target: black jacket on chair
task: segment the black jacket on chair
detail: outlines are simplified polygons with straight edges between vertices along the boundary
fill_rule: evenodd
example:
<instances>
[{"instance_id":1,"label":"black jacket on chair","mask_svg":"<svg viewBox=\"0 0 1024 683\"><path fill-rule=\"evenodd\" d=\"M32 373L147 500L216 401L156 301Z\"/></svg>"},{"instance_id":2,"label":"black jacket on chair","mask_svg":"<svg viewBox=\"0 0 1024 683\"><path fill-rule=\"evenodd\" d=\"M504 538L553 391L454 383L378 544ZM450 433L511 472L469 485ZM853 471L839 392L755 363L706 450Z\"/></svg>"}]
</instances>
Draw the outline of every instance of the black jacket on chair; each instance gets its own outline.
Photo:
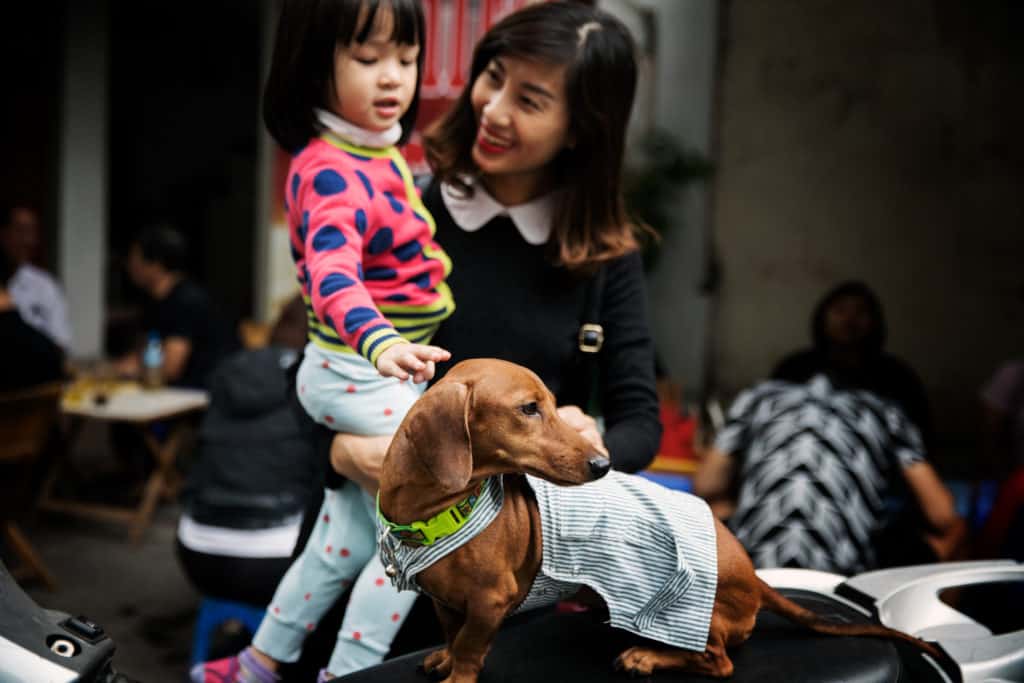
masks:
<instances>
[{"instance_id":1,"label":"black jacket on chair","mask_svg":"<svg viewBox=\"0 0 1024 683\"><path fill-rule=\"evenodd\" d=\"M295 362L296 352L272 347L237 352L224 360L215 371L210 382L210 404L200 428L198 458L190 473L184 494L186 508L195 521L214 526L249 529L271 527L304 511L322 476L322 464L316 452L314 435L317 427L296 402L290 368Z\"/></svg>"}]
</instances>

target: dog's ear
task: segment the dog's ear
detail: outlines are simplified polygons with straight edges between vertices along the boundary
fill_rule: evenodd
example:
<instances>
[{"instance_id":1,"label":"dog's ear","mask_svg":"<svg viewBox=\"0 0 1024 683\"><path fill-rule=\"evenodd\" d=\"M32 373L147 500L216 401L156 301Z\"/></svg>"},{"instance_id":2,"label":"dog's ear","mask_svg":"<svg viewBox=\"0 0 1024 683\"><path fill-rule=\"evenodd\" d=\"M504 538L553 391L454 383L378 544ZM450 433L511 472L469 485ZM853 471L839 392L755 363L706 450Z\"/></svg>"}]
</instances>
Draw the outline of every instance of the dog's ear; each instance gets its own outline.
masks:
<instances>
[{"instance_id":1,"label":"dog's ear","mask_svg":"<svg viewBox=\"0 0 1024 683\"><path fill-rule=\"evenodd\" d=\"M427 391L414 406L407 434L417 452L418 460L439 483L444 491L457 491L467 486L471 477L473 462L469 422L471 406L471 389L465 384L453 381L440 383Z\"/></svg>"}]
</instances>

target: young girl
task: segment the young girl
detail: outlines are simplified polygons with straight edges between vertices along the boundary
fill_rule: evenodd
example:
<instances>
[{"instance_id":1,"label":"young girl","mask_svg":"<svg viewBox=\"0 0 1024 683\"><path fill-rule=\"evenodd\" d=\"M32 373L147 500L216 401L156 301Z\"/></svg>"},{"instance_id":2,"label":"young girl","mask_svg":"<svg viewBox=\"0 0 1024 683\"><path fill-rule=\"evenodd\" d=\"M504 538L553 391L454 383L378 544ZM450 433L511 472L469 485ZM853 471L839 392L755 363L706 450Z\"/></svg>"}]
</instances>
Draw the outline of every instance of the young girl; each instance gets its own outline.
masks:
<instances>
[{"instance_id":1,"label":"young girl","mask_svg":"<svg viewBox=\"0 0 1024 683\"><path fill-rule=\"evenodd\" d=\"M292 253L309 314L310 336L297 379L299 400L311 417L334 430L367 435L391 435L434 371L434 363L448 359L447 351L424 344L455 307L444 280L452 266L433 240L434 220L423 207L406 164L394 145L407 138L415 120L425 29L420 0L334 0L316 3L287 0L283 7L264 104L266 125L277 142L294 154L285 188ZM251 646L238 656L195 667L193 681L274 681L279 664L297 660L306 635L358 574L347 620L330 661L320 680L380 662L414 598L394 591L375 559L374 500L354 483L348 481L338 490L327 490L320 516L303 552L283 578ZM359 610L387 615L361 627Z\"/></svg>"}]
</instances>

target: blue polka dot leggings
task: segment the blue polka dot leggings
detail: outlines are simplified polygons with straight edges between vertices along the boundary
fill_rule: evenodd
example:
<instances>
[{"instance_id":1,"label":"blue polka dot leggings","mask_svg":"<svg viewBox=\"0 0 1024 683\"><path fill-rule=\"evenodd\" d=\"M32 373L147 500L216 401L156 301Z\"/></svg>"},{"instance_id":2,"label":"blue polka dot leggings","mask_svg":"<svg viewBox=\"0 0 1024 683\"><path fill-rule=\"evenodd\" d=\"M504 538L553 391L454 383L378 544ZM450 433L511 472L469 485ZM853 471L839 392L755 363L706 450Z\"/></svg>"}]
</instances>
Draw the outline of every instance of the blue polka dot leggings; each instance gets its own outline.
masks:
<instances>
[{"instance_id":1,"label":"blue polka dot leggings","mask_svg":"<svg viewBox=\"0 0 1024 683\"><path fill-rule=\"evenodd\" d=\"M352 585L352 593L327 670L337 676L380 663L418 595L414 591L398 592L385 574L376 546L375 500L352 481L335 490L326 490L319 517L303 552L290 567L278 587L264 619L253 640L254 646L279 662L297 661L305 638L344 591ZM367 361L353 354L331 353L309 343L297 377L300 401L311 417L339 432L358 434L392 434L409 408L422 392L423 387L381 376Z\"/></svg>"}]
</instances>

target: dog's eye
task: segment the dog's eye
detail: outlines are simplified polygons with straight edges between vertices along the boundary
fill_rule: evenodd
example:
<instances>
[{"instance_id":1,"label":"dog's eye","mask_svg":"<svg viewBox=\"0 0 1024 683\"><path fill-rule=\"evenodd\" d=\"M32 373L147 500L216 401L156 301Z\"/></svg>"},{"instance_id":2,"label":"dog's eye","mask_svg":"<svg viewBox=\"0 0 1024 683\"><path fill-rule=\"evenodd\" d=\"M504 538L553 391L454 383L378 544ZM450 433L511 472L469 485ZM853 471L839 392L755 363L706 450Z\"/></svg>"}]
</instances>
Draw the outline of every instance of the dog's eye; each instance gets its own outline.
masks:
<instances>
[{"instance_id":1,"label":"dog's eye","mask_svg":"<svg viewBox=\"0 0 1024 683\"><path fill-rule=\"evenodd\" d=\"M520 409L523 414L529 416L534 416L539 415L539 410L537 402L530 402L520 406Z\"/></svg>"}]
</instances>

